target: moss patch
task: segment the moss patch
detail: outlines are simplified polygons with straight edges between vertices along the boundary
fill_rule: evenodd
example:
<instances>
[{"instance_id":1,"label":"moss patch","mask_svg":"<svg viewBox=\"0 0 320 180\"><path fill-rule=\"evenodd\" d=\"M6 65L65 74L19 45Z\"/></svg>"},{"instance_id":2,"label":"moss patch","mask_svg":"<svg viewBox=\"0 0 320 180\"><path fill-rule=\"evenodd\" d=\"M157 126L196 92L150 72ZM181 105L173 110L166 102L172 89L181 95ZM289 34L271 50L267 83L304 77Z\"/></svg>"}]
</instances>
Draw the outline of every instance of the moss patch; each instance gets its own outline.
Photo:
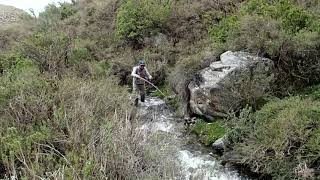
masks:
<instances>
[{"instance_id":1,"label":"moss patch","mask_svg":"<svg viewBox=\"0 0 320 180\"><path fill-rule=\"evenodd\" d=\"M225 134L226 130L224 127L223 121L221 120L215 122L209 123L206 122L202 120L196 123L192 130L192 132L198 135L201 142L206 145L209 145L216 141L216 140L220 138Z\"/></svg>"}]
</instances>

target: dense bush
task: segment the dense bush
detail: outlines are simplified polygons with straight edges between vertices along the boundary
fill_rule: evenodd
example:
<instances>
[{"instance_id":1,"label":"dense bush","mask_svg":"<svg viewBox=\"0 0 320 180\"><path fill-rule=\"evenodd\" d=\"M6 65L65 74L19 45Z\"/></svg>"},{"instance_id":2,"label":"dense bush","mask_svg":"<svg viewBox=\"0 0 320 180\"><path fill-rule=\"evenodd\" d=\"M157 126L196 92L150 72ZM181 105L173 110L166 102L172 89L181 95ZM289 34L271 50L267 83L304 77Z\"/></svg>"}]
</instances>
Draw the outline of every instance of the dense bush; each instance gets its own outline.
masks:
<instances>
[{"instance_id":1,"label":"dense bush","mask_svg":"<svg viewBox=\"0 0 320 180\"><path fill-rule=\"evenodd\" d=\"M59 5L51 4L47 5L44 12L39 13L38 28L44 31L46 31L50 29L51 28L58 26L59 23L60 25L62 21L70 17L76 13L77 13L77 9L72 4L64 2L65 3L59 3Z\"/></svg>"},{"instance_id":2,"label":"dense bush","mask_svg":"<svg viewBox=\"0 0 320 180\"><path fill-rule=\"evenodd\" d=\"M117 13L117 35L121 38L137 43L141 43L143 41L143 37L147 36L160 30L163 26L170 14L171 8L171 0L165 1L158 1L154 0L150 1L146 0L126 0L119 9Z\"/></svg>"},{"instance_id":3,"label":"dense bush","mask_svg":"<svg viewBox=\"0 0 320 180\"><path fill-rule=\"evenodd\" d=\"M30 59L26 59L19 56L9 56L7 57L0 58L0 66L3 72L0 77L1 86L0 99L0 107L4 108L6 104L7 100L17 95L21 91L29 92L34 90L34 88L45 88L46 84L45 82L41 80L38 76L40 72L39 72L38 68Z\"/></svg>"},{"instance_id":4,"label":"dense bush","mask_svg":"<svg viewBox=\"0 0 320 180\"><path fill-rule=\"evenodd\" d=\"M320 104L315 95L320 89L313 89L309 96L302 97L300 96L289 97L281 100L279 99L272 100L255 113L250 112L250 110L244 110L239 117L234 117L231 121L231 131L229 135L229 143L233 144L231 152L233 159L236 163L248 164L252 171L265 174L269 174L276 178L283 178L290 179L299 177L302 178L311 178L315 175L312 169L316 169L319 165L320 156L317 151L319 144L315 140L319 138L320 116Z\"/></svg>"},{"instance_id":5,"label":"dense bush","mask_svg":"<svg viewBox=\"0 0 320 180\"><path fill-rule=\"evenodd\" d=\"M282 24L282 28L291 33L296 33L303 29L310 29L311 25L318 19L312 12L306 10L299 6L291 0L279 0L272 2L263 1L259 0L252 0L243 6L242 13L250 15L260 15L266 17L270 17L274 19L279 20Z\"/></svg>"},{"instance_id":6,"label":"dense bush","mask_svg":"<svg viewBox=\"0 0 320 180\"><path fill-rule=\"evenodd\" d=\"M238 26L238 20L236 16L229 16L227 17L222 19L220 22L209 29L209 33L212 38L213 41L217 43L224 43L226 42L228 37L232 36L232 33L237 30L236 29Z\"/></svg>"},{"instance_id":7,"label":"dense bush","mask_svg":"<svg viewBox=\"0 0 320 180\"><path fill-rule=\"evenodd\" d=\"M70 38L67 37L67 35L61 32L53 32L51 33L36 33L32 36L27 38L20 44L20 50L23 56L33 60L39 67L41 72L47 71L55 73L61 75L65 68L68 64L68 58L69 52L71 48L70 43Z\"/></svg>"}]
</instances>

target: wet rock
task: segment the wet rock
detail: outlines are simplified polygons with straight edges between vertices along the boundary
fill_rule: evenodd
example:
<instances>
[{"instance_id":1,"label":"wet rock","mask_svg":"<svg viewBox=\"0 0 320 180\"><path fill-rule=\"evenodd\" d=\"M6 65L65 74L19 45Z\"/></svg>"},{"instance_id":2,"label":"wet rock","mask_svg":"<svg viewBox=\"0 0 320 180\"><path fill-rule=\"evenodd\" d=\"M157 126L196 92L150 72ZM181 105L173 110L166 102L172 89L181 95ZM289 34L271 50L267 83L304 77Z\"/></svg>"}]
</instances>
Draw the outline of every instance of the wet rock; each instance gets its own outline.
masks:
<instances>
[{"instance_id":1,"label":"wet rock","mask_svg":"<svg viewBox=\"0 0 320 180\"><path fill-rule=\"evenodd\" d=\"M195 124L196 122L196 117L191 117L193 118L189 117L185 117L184 120L184 126L185 124L186 128L190 128L190 126Z\"/></svg>"},{"instance_id":2,"label":"wet rock","mask_svg":"<svg viewBox=\"0 0 320 180\"><path fill-rule=\"evenodd\" d=\"M210 120L216 119L213 117L225 117L231 111L236 111L249 103L254 105L257 102L268 93L275 79L274 70L274 64L270 59L254 56L244 52L233 52L229 51L224 53L220 56L220 61L212 62L209 67L201 70L196 77L192 80L188 86L190 93L190 108L193 113L203 116Z\"/></svg>"},{"instance_id":3,"label":"wet rock","mask_svg":"<svg viewBox=\"0 0 320 180\"><path fill-rule=\"evenodd\" d=\"M214 149L216 153L223 153L223 152L225 148L225 141L226 137L224 136L215 141L212 145L213 151Z\"/></svg>"}]
</instances>

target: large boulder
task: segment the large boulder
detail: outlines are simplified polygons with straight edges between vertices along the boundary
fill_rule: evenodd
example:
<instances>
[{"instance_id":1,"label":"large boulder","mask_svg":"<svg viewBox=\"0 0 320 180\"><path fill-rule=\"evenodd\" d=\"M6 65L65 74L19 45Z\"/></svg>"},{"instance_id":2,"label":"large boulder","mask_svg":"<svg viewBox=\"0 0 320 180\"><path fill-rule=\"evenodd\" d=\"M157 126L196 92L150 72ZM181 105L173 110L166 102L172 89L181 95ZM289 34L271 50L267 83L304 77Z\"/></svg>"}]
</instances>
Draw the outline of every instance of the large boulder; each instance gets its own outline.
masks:
<instances>
[{"instance_id":1,"label":"large boulder","mask_svg":"<svg viewBox=\"0 0 320 180\"><path fill-rule=\"evenodd\" d=\"M264 97L271 87L275 79L274 70L274 64L270 59L254 56L244 52L235 52L227 51L221 55L220 60L212 63L206 68L201 70L195 77L188 86L190 93L190 108L193 113L207 117L209 119L214 119L214 117L225 117L229 112L237 110L249 103L250 104L254 104Z\"/></svg>"}]
</instances>

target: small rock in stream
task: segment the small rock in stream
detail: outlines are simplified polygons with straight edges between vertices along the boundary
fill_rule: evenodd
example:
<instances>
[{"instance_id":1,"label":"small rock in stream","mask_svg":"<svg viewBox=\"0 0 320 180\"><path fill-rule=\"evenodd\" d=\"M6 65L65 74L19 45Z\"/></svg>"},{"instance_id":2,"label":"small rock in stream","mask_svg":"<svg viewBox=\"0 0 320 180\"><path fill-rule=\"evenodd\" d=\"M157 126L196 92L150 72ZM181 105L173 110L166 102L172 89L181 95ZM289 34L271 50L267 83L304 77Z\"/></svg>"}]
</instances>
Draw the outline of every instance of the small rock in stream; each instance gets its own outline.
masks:
<instances>
[{"instance_id":1,"label":"small rock in stream","mask_svg":"<svg viewBox=\"0 0 320 180\"><path fill-rule=\"evenodd\" d=\"M186 127L187 128L188 128L192 125L196 123L196 117L189 118L191 117L185 117L184 120L184 124Z\"/></svg>"},{"instance_id":2,"label":"small rock in stream","mask_svg":"<svg viewBox=\"0 0 320 180\"><path fill-rule=\"evenodd\" d=\"M222 137L215 141L212 145L213 151L214 149L216 153L222 154L225 148L225 136Z\"/></svg>"}]
</instances>

